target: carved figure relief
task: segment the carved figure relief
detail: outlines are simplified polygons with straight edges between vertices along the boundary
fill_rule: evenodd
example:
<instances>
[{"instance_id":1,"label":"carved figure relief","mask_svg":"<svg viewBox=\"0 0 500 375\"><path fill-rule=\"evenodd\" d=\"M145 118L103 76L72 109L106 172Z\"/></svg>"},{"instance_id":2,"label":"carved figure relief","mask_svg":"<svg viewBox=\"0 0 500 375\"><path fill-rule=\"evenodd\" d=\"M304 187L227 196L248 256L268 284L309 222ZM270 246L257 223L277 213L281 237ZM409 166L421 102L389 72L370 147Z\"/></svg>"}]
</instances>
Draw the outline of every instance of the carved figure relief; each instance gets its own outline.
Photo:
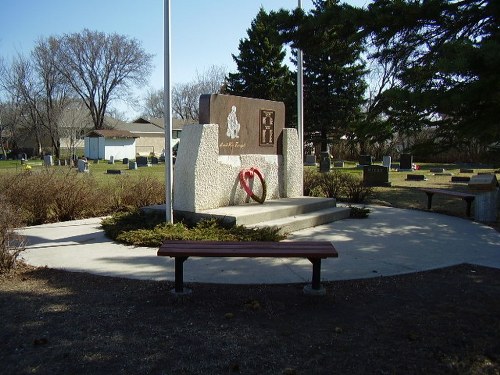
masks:
<instances>
[{"instance_id":1,"label":"carved figure relief","mask_svg":"<svg viewBox=\"0 0 500 375\"><path fill-rule=\"evenodd\" d=\"M236 106L232 106L231 112L229 114L227 118L227 136L231 138L232 139L239 138L240 125L237 118L236 111Z\"/></svg>"}]
</instances>

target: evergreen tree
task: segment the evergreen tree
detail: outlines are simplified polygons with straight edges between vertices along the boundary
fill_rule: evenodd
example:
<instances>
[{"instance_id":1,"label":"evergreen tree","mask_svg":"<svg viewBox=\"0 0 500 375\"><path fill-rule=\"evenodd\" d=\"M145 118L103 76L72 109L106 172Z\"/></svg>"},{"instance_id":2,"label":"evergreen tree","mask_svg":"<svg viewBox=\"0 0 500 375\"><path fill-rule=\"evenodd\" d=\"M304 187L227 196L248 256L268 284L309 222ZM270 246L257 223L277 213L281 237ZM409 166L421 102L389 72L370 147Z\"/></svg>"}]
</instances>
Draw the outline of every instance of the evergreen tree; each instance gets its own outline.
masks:
<instances>
[{"instance_id":1,"label":"evergreen tree","mask_svg":"<svg viewBox=\"0 0 500 375\"><path fill-rule=\"evenodd\" d=\"M268 14L262 7L247 31L248 37L239 41L239 56L232 55L237 65L237 72L228 74L226 92L230 94L270 100L284 101L286 106L286 124L290 125L293 114L295 94L293 85L292 74L289 69L284 63L286 52L281 38L277 30L275 13L271 12Z\"/></svg>"},{"instance_id":2,"label":"evergreen tree","mask_svg":"<svg viewBox=\"0 0 500 375\"><path fill-rule=\"evenodd\" d=\"M387 103L386 114L398 128L430 126L438 130L433 142L434 152L457 147L461 143L467 144L475 140L485 145L500 141L500 119L497 112L500 107L500 16L500 3L496 0L466 0L456 1L438 0L428 1L402 0L398 1L376 0L370 5L365 29L372 34L376 44L382 51L374 57L387 62L398 62L400 69L398 73L399 86L385 93Z\"/></svg>"},{"instance_id":3,"label":"evergreen tree","mask_svg":"<svg viewBox=\"0 0 500 375\"><path fill-rule=\"evenodd\" d=\"M302 49L304 54L304 127L309 139L315 142L320 141L322 151L327 150L327 145L352 131L352 126L358 121L366 85L363 79L364 71L364 65L360 58L363 48L362 38L354 21L357 9L345 4L340 5L338 0L317 0L315 4L315 9L308 15L304 17L296 35L298 47Z\"/></svg>"}]
</instances>

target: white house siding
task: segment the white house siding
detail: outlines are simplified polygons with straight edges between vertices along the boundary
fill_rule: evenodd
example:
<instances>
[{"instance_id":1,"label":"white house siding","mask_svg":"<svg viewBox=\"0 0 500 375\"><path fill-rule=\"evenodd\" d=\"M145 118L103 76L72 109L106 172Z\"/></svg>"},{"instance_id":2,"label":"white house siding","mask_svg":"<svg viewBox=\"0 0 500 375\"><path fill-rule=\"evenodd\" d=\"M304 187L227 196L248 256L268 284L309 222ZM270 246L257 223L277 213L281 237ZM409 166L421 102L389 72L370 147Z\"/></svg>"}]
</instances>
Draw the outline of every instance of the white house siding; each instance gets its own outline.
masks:
<instances>
[{"instance_id":1,"label":"white house siding","mask_svg":"<svg viewBox=\"0 0 500 375\"><path fill-rule=\"evenodd\" d=\"M104 155L106 160L109 160L112 155L115 160L121 160L125 158L135 159L136 155L136 143L135 139L131 138L127 138L123 139L120 138L116 139L106 139L106 142Z\"/></svg>"},{"instance_id":2,"label":"white house siding","mask_svg":"<svg viewBox=\"0 0 500 375\"><path fill-rule=\"evenodd\" d=\"M112 155L115 160L121 160L125 158L135 159L136 155L136 147L134 138L112 138L108 139L104 137L85 137L85 156L90 159L94 160L96 159L105 160L109 160Z\"/></svg>"}]
</instances>

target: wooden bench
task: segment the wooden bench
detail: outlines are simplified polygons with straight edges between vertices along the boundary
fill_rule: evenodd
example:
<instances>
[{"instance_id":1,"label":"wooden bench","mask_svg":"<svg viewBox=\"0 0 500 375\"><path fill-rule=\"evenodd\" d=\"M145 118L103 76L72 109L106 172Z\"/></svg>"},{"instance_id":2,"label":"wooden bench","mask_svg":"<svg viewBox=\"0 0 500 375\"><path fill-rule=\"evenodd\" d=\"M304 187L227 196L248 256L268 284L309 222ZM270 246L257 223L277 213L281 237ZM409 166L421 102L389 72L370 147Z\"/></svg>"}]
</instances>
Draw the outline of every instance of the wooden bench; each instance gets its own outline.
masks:
<instances>
[{"instance_id":1,"label":"wooden bench","mask_svg":"<svg viewBox=\"0 0 500 375\"><path fill-rule=\"evenodd\" d=\"M186 259L191 256L200 257L261 257L284 258L307 258L312 264L313 269L311 290L318 292L322 290L320 282L321 263L321 259L332 257L338 257L338 253L331 242L324 241L270 242L228 242L206 241L169 241L164 242L159 249L157 253L158 256L169 256L175 258L175 287L174 292L180 294L184 293L183 278L183 264Z\"/></svg>"},{"instance_id":2,"label":"wooden bench","mask_svg":"<svg viewBox=\"0 0 500 375\"><path fill-rule=\"evenodd\" d=\"M427 207L430 211L432 203L432 198L434 194L439 194L453 197L457 197L461 198L466 201L466 214L469 218L471 214L471 205L475 198L475 195L472 194L448 190L438 189L424 188L426 189L419 189L427 194L428 200L428 205Z\"/></svg>"}]
</instances>

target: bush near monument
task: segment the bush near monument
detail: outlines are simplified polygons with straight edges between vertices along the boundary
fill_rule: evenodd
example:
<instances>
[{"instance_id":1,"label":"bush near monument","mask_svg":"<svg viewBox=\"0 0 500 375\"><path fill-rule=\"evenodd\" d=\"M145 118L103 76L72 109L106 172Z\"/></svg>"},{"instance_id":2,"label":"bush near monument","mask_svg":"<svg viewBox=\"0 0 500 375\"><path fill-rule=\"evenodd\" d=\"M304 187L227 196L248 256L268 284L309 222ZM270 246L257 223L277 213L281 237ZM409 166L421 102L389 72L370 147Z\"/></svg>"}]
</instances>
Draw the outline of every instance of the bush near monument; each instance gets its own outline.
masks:
<instances>
[{"instance_id":1,"label":"bush near monument","mask_svg":"<svg viewBox=\"0 0 500 375\"><path fill-rule=\"evenodd\" d=\"M166 240L198 240L221 241L280 241L286 237L278 233L278 229L270 228L261 228L257 229L247 228L243 226L226 226L214 219L204 220L196 224L190 225L178 222L171 224L165 222L163 213L145 213L142 211L138 210L133 212L119 213L103 220L101 224L107 236L119 242L137 246L158 247Z\"/></svg>"},{"instance_id":2,"label":"bush near monument","mask_svg":"<svg viewBox=\"0 0 500 375\"><path fill-rule=\"evenodd\" d=\"M304 195L322 197L335 198L340 201L345 201L351 203L361 203L373 193L373 189L369 187L364 186L361 178L357 175L352 174L336 170L324 173L320 173L315 169L305 168L304 173Z\"/></svg>"}]
</instances>

